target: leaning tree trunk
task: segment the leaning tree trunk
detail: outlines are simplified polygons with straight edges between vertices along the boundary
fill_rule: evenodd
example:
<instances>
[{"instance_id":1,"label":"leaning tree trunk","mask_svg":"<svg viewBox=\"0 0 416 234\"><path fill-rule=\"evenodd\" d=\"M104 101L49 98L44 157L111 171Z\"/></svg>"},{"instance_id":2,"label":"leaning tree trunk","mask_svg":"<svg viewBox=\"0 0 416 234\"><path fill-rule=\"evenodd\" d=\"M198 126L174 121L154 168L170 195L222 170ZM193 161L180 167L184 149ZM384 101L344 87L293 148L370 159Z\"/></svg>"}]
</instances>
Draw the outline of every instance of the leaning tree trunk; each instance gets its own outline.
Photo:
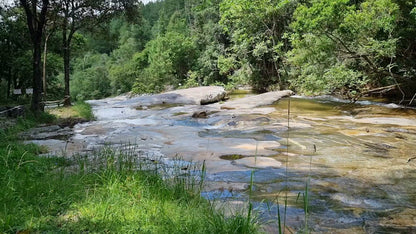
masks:
<instances>
[{"instance_id":1,"label":"leaning tree trunk","mask_svg":"<svg viewBox=\"0 0 416 234\"><path fill-rule=\"evenodd\" d=\"M43 72L42 76L43 88L43 92L44 98L46 101L47 91L46 76L46 72L47 54L47 46L48 40L51 34L50 32L46 37L45 40L44 44L44 48L43 55L44 55L43 62Z\"/></svg>"}]
</instances>

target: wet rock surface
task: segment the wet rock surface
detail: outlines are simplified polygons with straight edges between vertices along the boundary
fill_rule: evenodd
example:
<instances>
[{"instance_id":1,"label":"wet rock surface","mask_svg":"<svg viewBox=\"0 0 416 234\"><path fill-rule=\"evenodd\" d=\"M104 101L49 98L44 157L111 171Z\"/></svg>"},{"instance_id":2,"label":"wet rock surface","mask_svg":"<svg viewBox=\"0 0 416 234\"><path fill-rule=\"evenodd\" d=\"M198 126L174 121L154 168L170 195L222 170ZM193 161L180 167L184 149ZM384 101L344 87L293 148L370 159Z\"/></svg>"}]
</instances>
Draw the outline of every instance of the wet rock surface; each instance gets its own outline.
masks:
<instances>
[{"instance_id":1,"label":"wet rock surface","mask_svg":"<svg viewBox=\"0 0 416 234\"><path fill-rule=\"evenodd\" d=\"M245 158L239 159L234 161L234 164L239 165L241 165L250 168L270 168L268 167L275 168L280 168L282 165L282 163L272 158L264 157L247 157Z\"/></svg>"},{"instance_id":2,"label":"wet rock surface","mask_svg":"<svg viewBox=\"0 0 416 234\"><path fill-rule=\"evenodd\" d=\"M74 133L70 127L62 127L58 125L48 125L50 126L46 126L35 128L33 128L21 134L20 133L20 138L28 140L38 140L55 139L66 140L70 138Z\"/></svg>"},{"instance_id":3,"label":"wet rock surface","mask_svg":"<svg viewBox=\"0 0 416 234\"><path fill-rule=\"evenodd\" d=\"M279 100L282 98L287 97L293 95L293 92L289 90L285 90L283 91L279 91L269 92L262 94L247 97L230 101L226 103L220 105L222 109L249 109L267 105L270 105Z\"/></svg>"},{"instance_id":4,"label":"wet rock surface","mask_svg":"<svg viewBox=\"0 0 416 234\"><path fill-rule=\"evenodd\" d=\"M226 92L223 87L215 86L208 86L204 87L198 87L194 88L177 90L160 94L154 95L145 95L131 98L124 101L120 103L121 105L125 104L130 105L138 104L139 105L146 106L166 104L171 104L194 105L203 105L218 102L222 100L226 97Z\"/></svg>"},{"instance_id":5,"label":"wet rock surface","mask_svg":"<svg viewBox=\"0 0 416 234\"><path fill-rule=\"evenodd\" d=\"M91 101L97 121L75 125L68 140L61 141L43 136L41 132L33 134L42 136L37 143L46 142L64 150L66 155L78 152L90 152L107 144L128 149L134 144L132 151L138 156L169 163L171 159L180 157L183 162L206 163L206 185L203 196L209 199L216 199L233 204L244 204L251 178L254 182L251 201L265 220L276 220L277 200L282 204L287 197L288 203L287 223L296 230L302 229L304 214L297 197L303 195L307 182L310 205L309 225L313 231L320 233L365 233L368 229L373 233L413 231L416 224L416 195L416 172L416 144L416 113L388 107L355 105L344 106L342 102L335 102L330 99L313 99L291 98L289 117L288 100L280 98L290 95L289 91L257 95L201 106L203 97L210 96L211 91L201 91L193 96L196 89L164 94L130 98L126 96ZM193 113L206 112L205 118L192 118ZM270 232L277 231L276 227L270 227Z\"/></svg>"}]
</instances>

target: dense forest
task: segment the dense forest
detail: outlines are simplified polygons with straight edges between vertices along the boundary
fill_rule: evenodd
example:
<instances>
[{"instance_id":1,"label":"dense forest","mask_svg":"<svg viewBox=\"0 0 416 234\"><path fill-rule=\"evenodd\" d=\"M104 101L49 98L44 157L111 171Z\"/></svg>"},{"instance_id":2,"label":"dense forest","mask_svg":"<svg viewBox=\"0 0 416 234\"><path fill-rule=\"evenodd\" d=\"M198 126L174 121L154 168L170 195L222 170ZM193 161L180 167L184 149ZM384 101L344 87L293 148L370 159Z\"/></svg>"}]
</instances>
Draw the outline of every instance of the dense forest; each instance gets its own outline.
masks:
<instances>
[{"instance_id":1,"label":"dense forest","mask_svg":"<svg viewBox=\"0 0 416 234\"><path fill-rule=\"evenodd\" d=\"M110 9L115 3L103 8L103 1L64 0L58 5L52 1L42 1L49 3L44 24L39 26L43 31L37 43L42 47L42 53L34 49L34 37L28 29L28 12L23 3L35 1L20 1L0 9L0 101L22 98L13 94L13 89L23 89L33 87L33 53L38 53L46 65L42 73L46 81L45 99L52 100L71 95L72 100L95 99L128 92L141 93L154 93L172 89L205 85L222 85L229 89L248 84L257 92L289 88L306 95L335 94L354 100L365 94L384 94L408 104L414 95L416 88L416 0L410 0L172 0L164 0L144 4L133 1L125 1L115 9ZM31 15L42 14L40 6ZM96 15L87 15L89 11Z\"/></svg>"}]
</instances>

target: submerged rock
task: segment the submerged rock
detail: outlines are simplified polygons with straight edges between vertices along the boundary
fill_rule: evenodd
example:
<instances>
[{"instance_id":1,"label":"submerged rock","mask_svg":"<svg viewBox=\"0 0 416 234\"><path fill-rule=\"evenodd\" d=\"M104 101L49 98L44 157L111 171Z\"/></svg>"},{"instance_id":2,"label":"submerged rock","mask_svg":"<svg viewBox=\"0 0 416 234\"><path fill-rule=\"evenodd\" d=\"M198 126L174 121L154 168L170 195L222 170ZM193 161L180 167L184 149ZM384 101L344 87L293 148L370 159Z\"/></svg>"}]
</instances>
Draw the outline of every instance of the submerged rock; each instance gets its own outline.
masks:
<instances>
[{"instance_id":1,"label":"submerged rock","mask_svg":"<svg viewBox=\"0 0 416 234\"><path fill-rule=\"evenodd\" d=\"M192 118L206 118L207 116L207 112L205 111L197 111L192 114Z\"/></svg>"},{"instance_id":2,"label":"submerged rock","mask_svg":"<svg viewBox=\"0 0 416 234\"><path fill-rule=\"evenodd\" d=\"M234 161L235 164L240 165L241 165L252 168L269 168L267 167L276 168L280 168L282 165L282 163L272 158L264 157L246 157Z\"/></svg>"}]
</instances>

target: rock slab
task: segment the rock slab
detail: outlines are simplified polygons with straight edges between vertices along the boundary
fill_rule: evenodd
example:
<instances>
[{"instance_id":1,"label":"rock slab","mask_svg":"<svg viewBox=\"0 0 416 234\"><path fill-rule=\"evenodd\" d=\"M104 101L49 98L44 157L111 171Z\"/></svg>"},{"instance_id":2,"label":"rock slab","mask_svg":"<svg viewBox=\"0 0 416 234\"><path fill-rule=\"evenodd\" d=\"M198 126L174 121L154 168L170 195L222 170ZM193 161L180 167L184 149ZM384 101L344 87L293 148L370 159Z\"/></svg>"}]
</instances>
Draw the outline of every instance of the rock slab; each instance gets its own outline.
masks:
<instances>
[{"instance_id":1,"label":"rock slab","mask_svg":"<svg viewBox=\"0 0 416 234\"><path fill-rule=\"evenodd\" d=\"M258 107L263 106L270 105L279 100L282 98L287 97L293 95L293 91L289 90L282 90L284 91L279 91L269 92L257 95L247 97L231 101L229 101L223 104L222 103L220 109L249 109Z\"/></svg>"},{"instance_id":2,"label":"rock slab","mask_svg":"<svg viewBox=\"0 0 416 234\"><path fill-rule=\"evenodd\" d=\"M267 167L276 168L280 168L282 165L282 163L272 158L264 157L260 157L262 156L258 157L248 157L236 160L235 159L235 164L240 165L241 165L252 168L269 168Z\"/></svg>"},{"instance_id":3,"label":"rock slab","mask_svg":"<svg viewBox=\"0 0 416 234\"><path fill-rule=\"evenodd\" d=\"M203 87L198 87L186 89L182 89L155 95L146 95L132 98L120 103L121 104L131 104L136 103L142 106L146 106L166 104L172 104L195 105L203 105L217 102L223 100L226 96L226 92L224 88L219 86L201 86Z\"/></svg>"}]
</instances>

